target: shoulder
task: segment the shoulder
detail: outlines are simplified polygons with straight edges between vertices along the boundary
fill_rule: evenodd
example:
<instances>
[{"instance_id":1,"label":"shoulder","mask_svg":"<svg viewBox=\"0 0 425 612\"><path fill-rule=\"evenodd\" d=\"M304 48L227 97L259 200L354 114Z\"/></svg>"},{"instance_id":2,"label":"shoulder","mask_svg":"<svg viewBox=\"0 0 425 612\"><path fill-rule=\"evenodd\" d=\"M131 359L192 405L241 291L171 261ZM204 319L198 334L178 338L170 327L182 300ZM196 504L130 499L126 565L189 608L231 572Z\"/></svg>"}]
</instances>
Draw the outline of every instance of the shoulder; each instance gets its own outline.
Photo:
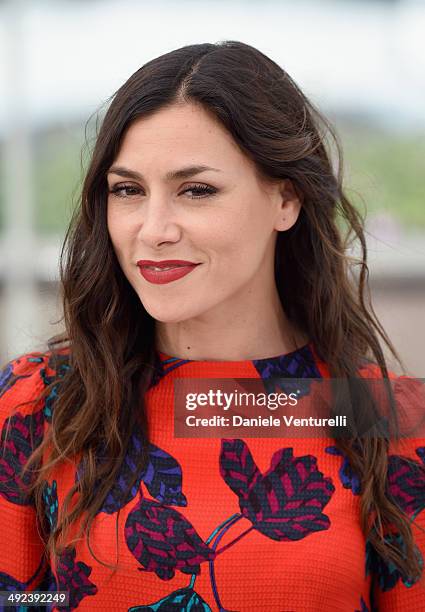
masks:
<instances>
[{"instance_id":1,"label":"shoulder","mask_svg":"<svg viewBox=\"0 0 425 612\"><path fill-rule=\"evenodd\" d=\"M52 416L52 407L56 394L56 381L65 371L66 355L49 352L34 352L24 354L8 362L0 371L0 497L14 504L23 505L33 504L33 499L22 488L22 484L28 484L32 477L29 473L24 474L22 470L33 453L42 443Z\"/></svg>"},{"instance_id":2,"label":"shoulder","mask_svg":"<svg viewBox=\"0 0 425 612\"><path fill-rule=\"evenodd\" d=\"M395 452L400 452L416 460L420 459L425 465L425 379L392 372L388 371L388 379L384 379L379 367L375 364L369 363L360 370L360 376L368 381L368 385L373 396L387 421L392 423L393 429L389 429L390 448ZM397 436L392 435L396 430Z\"/></svg>"},{"instance_id":3,"label":"shoulder","mask_svg":"<svg viewBox=\"0 0 425 612\"><path fill-rule=\"evenodd\" d=\"M20 404L34 400L38 394L42 392L44 385L41 373L47 362L47 358L45 354L38 352L34 352L25 354L13 359L3 366L0 372L0 417L4 419L11 412Z\"/></svg>"},{"instance_id":4,"label":"shoulder","mask_svg":"<svg viewBox=\"0 0 425 612\"><path fill-rule=\"evenodd\" d=\"M43 352L37 351L26 353L9 361L0 370L0 423L18 411L25 416L33 413L45 403L44 394L45 389L64 374L69 367L69 352L66 348L58 352L47 351Z\"/></svg>"}]
</instances>

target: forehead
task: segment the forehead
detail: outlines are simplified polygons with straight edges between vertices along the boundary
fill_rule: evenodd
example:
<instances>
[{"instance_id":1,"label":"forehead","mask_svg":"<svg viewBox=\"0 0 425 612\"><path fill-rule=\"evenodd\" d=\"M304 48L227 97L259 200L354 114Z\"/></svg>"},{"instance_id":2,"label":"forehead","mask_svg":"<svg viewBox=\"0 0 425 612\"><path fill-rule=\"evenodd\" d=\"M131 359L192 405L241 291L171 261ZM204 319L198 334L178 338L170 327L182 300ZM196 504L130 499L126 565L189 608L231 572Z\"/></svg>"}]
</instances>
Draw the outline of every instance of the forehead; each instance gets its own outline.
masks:
<instances>
[{"instance_id":1,"label":"forehead","mask_svg":"<svg viewBox=\"0 0 425 612\"><path fill-rule=\"evenodd\" d=\"M168 157L179 157L181 162L194 162L214 166L225 158L227 163L249 164L250 160L244 155L231 135L217 119L200 105L185 103L164 108L148 116L140 118L133 122L127 130L123 139L116 161L125 163L126 159L143 159L144 163L153 158L157 161L159 157L165 161Z\"/></svg>"}]
</instances>

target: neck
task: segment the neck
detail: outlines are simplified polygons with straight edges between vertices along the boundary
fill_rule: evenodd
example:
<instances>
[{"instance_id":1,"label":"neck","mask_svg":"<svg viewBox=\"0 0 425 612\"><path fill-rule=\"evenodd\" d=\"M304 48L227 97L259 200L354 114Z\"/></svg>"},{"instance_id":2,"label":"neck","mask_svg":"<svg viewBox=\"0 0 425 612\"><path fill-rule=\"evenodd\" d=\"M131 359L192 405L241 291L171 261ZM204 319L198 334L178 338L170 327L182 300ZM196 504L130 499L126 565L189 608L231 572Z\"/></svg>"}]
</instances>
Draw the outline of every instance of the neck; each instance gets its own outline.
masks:
<instances>
[{"instance_id":1,"label":"neck","mask_svg":"<svg viewBox=\"0 0 425 612\"><path fill-rule=\"evenodd\" d=\"M243 308L231 308L229 317L229 308L224 305L220 305L211 311L185 321L174 323L155 322L156 348L166 354L184 359L205 360L234 361L261 359L289 353L306 344L309 339L288 320L283 309L276 289L272 299L265 301L253 300L249 303L243 303Z\"/></svg>"}]
</instances>

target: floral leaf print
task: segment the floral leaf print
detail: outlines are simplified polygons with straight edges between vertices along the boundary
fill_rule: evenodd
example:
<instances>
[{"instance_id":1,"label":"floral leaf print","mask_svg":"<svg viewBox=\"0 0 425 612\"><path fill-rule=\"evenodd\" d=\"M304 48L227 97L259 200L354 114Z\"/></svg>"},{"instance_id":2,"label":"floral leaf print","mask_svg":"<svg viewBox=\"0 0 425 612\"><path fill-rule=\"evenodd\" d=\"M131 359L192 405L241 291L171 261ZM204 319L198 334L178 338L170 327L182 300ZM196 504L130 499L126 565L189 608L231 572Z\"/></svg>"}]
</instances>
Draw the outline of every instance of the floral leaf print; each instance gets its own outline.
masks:
<instances>
[{"instance_id":1,"label":"floral leaf print","mask_svg":"<svg viewBox=\"0 0 425 612\"><path fill-rule=\"evenodd\" d=\"M222 448L220 456L220 472L229 487L237 493L242 514L251 522L254 528L270 538L277 541L298 540L305 537L311 533L329 528L330 524L329 518L321 512L329 501L335 489L330 478L324 476L317 468L317 459L313 456L293 457L293 448L283 448L274 453L269 470L264 474L260 473L245 442L241 440L222 440Z\"/></svg>"},{"instance_id":2,"label":"floral leaf print","mask_svg":"<svg viewBox=\"0 0 425 612\"><path fill-rule=\"evenodd\" d=\"M50 487L46 480L42 495L45 508L45 513L49 522L51 530L53 531L57 523L58 507L57 483L55 479Z\"/></svg>"},{"instance_id":3,"label":"floral leaf print","mask_svg":"<svg viewBox=\"0 0 425 612\"><path fill-rule=\"evenodd\" d=\"M0 571L0 591L16 592L17 591L25 591L28 586L34 582L34 581L41 572L43 568L45 568L43 580L38 584L37 589L41 590L43 585L47 584L47 577L50 571L50 567L46 567L44 559L41 559L39 564L34 574L25 582L18 581L17 579L10 575L6 573Z\"/></svg>"},{"instance_id":4,"label":"floral leaf print","mask_svg":"<svg viewBox=\"0 0 425 612\"><path fill-rule=\"evenodd\" d=\"M69 591L69 606L57 606L57 609L69 612L78 607L83 598L89 595L95 595L98 591L97 587L88 579L93 569L83 562L75 562L76 551L74 547L68 547L60 556L57 570L58 582L58 590Z\"/></svg>"},{"instance_id":5,"label":"floral leaf print","mask_svg":"<svg viewBox=\"0 0 425 612\"><path fill-rule=\"evenodd\" d=\"M311 381L307 380L304 381L298 380L302 378L308 379L322 378L318 369L314 358L309 347L305 346L289 354L265 359L253 360L253 363L264 383L265 388L268 393L281 389L288 393L296 393L298 398L308 395L310 391ZM278 381L282 378L290 378L299 379L292 382L286 379L283 384Z\"/></svg>"},{"instance_id":6,"label":"floral leaf print","mask_svg":"<svg viewBox=\"0 0 425 612\"><path fill-rule=\"evenodd\" d=\"M2 572L0 572L0 590L5 591L9 593L24 592L27 586L27 583L20 582L12 576ZM29 609L18 604L12 606L10 602L6 607L5 601L7 597L3 596L0 600L0 610L3 611L7 610L7 612L20 612L23 610ZM38 607L32 606L30 607L36 612L42 608L38 606Z\"/></svg>"},{"instance_id":7,"label":"floral leaf print","mask_svg":"<svg viewBox=\"0 0 425 612\"><path fill-rule=\"evenodd\" d=\"M189 587L185 587L177 590L171 593L157 602L149 605L137 606L129 608L127 612L212 612L211 608L208 605L198 594Z\"/></svg>"},{"instance_id":8,"label":"floral leaf print","mask_svg":"<svg viewBox=\"0 0 425 612\"><path fill-rule=\"evenodd\" d=\"M26 505L33 504L33 500L22 489L30 484L33 476L31 470L25 474L22 479L20 475L23 467L34 450L42 441L44 419L42 409L32 414L25 416L18 412L4 421L1 437L3 452L0 458L0 494L10 502L20 505ZM6 442L5 443L6 433L9 429Z\"/></svg>"},{"instance_id":9,"label":"floral leaf print","mask_svg":"<svg viewBox=\"0 0 425 612\"><path fill-rule=\"evenodd\" d=\"M344 488L351 489L354 495L359 495L361 491L361 487L359 478L357 474L352 470L348 457L339 449L335 446L329 446L324 450L328 453L336 456L343 457L343 461L339 470L339 476L342 484Z\"/></svg>"},{"instance_id":10,"label":"floral leaf print","mask_svg":"<svg viewBox=\"0 0 425 612\"><path fill-rule=\"evenodd\" d=\"M48 368L54 371L53 375L49 376L44 368L40 371L40 375L45 385L46 386L50 385L53 381L64 377L66 373L70 368L69 359L69 355L55 355L55 357L51 356L48 361ZM60 383L59 381L52 386L50 391L45 400L44 407L44 412L46 420L50 423L52 418L52 411L54 402L57 398L58 386Z\"/></svg>"},{"instance_id":11,"label":"floral leaf print","mask_svg":"<svg viewBox=\"0 0 425 612\"><path fill-rule=\"evenodd\" d=\"M149 389L157 385L162 379L162 378L175 369L187 363L190 363L191 360L174 357L166 358L165 354L161 355L159 351L156 351L155 355L155 359L153 375L149 385Z\"/></svg>"},{"instance_id":12,"label":"floral leaf print","mask_svg":"<svg viewBox=\"0 0 425 612\"><path fill-rule=\"evenodd\" d=\"M0 590L13 592L18 591L24 591L26 585L16 579L12 576L3 572L0 572Z\"/></svg>"},{"instance_id":13,"label":"floral leaf print","mask_svg":"<svg viewBox=\"0 0 425 612\"><path fill-rule=\"evenodd\" d=\"M360 604L360 610L355 610L355 612L369 612L369 610L362 596L361 595Z\"/></svg>"},{"instance_id":14,"label":"floral leaf print","mask_svg":"<svg viewBox=\"0 0 425 612\"><path fill-rule=\"evenodd\" d=\"M424 465L425 465L425 447L420 447L416 449L416 453L421 460Z\"/></svg>"},{"instance_id":15,"label":"floral leaf print","mask_svg":"<svg viewBox=\"0 0 425 612\"><path fill-rule=\"evenodd\" d=\"M256 481L262 477L261 473L254 461L248 446L241 440L227 440L223 439L222 442L220 458L220 472L225 481L228 485L240 498L244 498L248 497L250 489Z\"/></svg>"},{"instance_id":16,"label":"floral leaf print","mask_svg":"<svg viewBox=\"0 0 425 612\"><path fill-rule=\"evenodd\" d=\"M180 465L173 457L163 450L153 444L150 444L148 457L149 462L142 476L142 479L151 495L156 499L166 505L185 506L188 504L185 496L182 492L182 471Z\"/></svg>"},{"instance_id":17,"label":"floral leaf print","mask_svg":"<svg viewBox=\"0 0 425 612\"><path fill-rule=\"evenodd\" d=\"M393 562L384 560L377 552L369 540L366 541L366 576L370 573L376 576L379 585L382 591L388 591L395 587L395 586L400 579L406 587L410 587L418 581L419 577L415 580L401 574ZM405 555L406 549L405 543L401 535L397 534L386 534L383 539L391 545L396 546ZM421 553L417 546L414 546L415 553L419 561L421 567L423 567L423 558Z\"/></svg>"},{"instance_id":18,"label":"floral leaf print","mask_svg":"<svg viewBox=\"0 0 425 612\"><path fill-rule=\"evenodd\" d=\"M98 512L103 512L109 514L113 514L126 505L136 496L139 490L143 473L139 474L129 491L130 480L136 469L136 458L141 449L142 444L139 440L137 436L133 434L130 439L126 454L117 477L102 506ZM81 475L84 472L86 459L85 456L76 469L75 478L76 483L80 479ZM100 465L107 452L103 448L98 451L96 460ZM101 483L98 479L94 486L95 492L99 487Z\"/></svg>"},{"instance_id":19,"label":"floral leaf print","mask_svg":"<svg viewBox=\"0 0 425 612\"><path fill-rule=\"evenodd\" d=\"M143 566L140 571L154 571L160 579L167 580L173 578L176 569L188 574L200 574L200 563L214 558L215 554L203 541L199 536L192 525L177 511L153 501L147 500L142 498L128 515L125 526L125 536L127 545L132 554Z\"/></svg>"},{"instance_id":20,"label":"floral leaf print","mask_svg":"<svg viewBox=\"0 0 425 612\"><path fill-rule=\"evenodd\" d=\"M388 462L388 489L389 493L402 510L411 516L415 516L419 512L425 508L425 471L419 462L396 455L390 455Z\"/></svg>"},{"instance_id":21,"label":"floral leaf print","mask_svg":"<svg viewBox=\"0 0 425 612\"><path fill-rule=\"evenodd\" d=\"M136 496L139 490L143 474L140 473L130 489L128 487L136 469L137 462L137 458L141 453L143 444L141 435L136 431L131 436L124 460L122 464L117 478L113 486L108 494L100 512L104 512L108 514L113 514L126 505Z\"/></svg>"},{"instance_id":22,"label":"floral leaf print","mask_svg":"<svg viewBox=\"0 0 425 612\"><path fill-rule=\"evenodd\" d=\"M41 583L37 588L40 591L52 591L56 592L58 590L56 578L50 566L46 570L45 574Z\"/></svg>"},{"instance_id":23,"label":"floral leaf print","mask_svg":"<svg viewBox=\"0 0 425 612\"><path fill-rule=\"evenodd\" d=\"M178 462L165 451L150 443L148 449L148 462L146 468L141 471L130 490L128 490L129 484L137 468L137 459L143 450L143 440L141 432L136 431L131 436L125 458L116 481L108 494L102 507L99 511L109 514L113 514L126 505L136 496L140 488L141 480L145 483L150 494L159 501L166 505L187 506L187 501L182 491L182 471ZM77 482L83 469L83 463L80 464L76 472L76 480Z\"/></svg>"},{"instance_id":24,"label":"floral leaf print","mask_svg":"<svg viewBox=\"0 0 425 612\"><path fill-rule=\"evenodd\" d=\"M16 375L14 369L14 365L19 366L19 369L25 367L21 365L22 361L29 363L33 362L38 363L44 362L42 357L22 357L9 362L4 367L0 372L0 397L10 389L18 380L31 377L31 373Z\"/></svg>"},{"instance_id":25,"label":"floral leaf print","mask_svg":"<svg viewBox=\"0 0 425 612\"><path fill-rule=\"evenodd\" d=\"M4 392L10 388L13 377L13 367L12 363L8 363L0 372L0 398Z\"/></svg>"}]
</instances>

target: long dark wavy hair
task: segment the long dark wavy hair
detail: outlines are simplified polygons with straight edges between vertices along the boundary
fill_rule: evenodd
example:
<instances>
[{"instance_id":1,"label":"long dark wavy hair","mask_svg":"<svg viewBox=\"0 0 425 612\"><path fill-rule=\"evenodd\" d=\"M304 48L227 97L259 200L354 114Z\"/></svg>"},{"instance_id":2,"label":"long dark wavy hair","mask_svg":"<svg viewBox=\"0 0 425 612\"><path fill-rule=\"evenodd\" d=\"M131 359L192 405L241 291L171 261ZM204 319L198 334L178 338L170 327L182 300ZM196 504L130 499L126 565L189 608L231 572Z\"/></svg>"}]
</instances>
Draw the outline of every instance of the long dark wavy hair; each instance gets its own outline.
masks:
<instances>
[{"instance_id":1,"label":"long dark wavy hair","mask_svg":"<svg viewBox=\"0 0 425 612\"><path fill-rule=\"evenodd\" d=\"M85 467L65 498L54 530L42 529L47 551L54 561L66 545L71 525L79 523L78 538L84 532L94 558L114 570L116 566L96 558L90 545L90 527L118 475L134 427L141 427L146 449L149 438L144 396L154 376L155 352L154 320L146 311L117 261L107 229L107 171L115 160L125 133L134 121L175 103L197 103L215 115L262 175L271 179L290 179L304 201L296 224L289 230L278 234L275 255L275 280L283 308L289 320L310 339L320 359L327 364L332 378L348 380L347 393L355 398L351 430L347 436L334 438L361 482L361 523L364 534L379 556L394 563L404 577L414 579L421 575L421 568L415 552L410 520L390 495L388 487L388 438L382 435L359 436L360 425L369 421L376 408L367 386L362 384L358 372L365 360L372 360L385 381L389 376L382 345L397 359L397 353L376 317L370 302L363 218L344 193L341 147L331 126L282 68L254 47L237 41L187 45L150 61L134 73L114 95L99 129L81 192L81 202L74 212L61 253L60 266L65 332L48 340L51 359L61 362L60 350L69 348L69 369L45 388L43 395L56 383L57 393L52 422L42 443L31 456L26 467L37 466L30 488L34 495L41 528L43 524L42 486L55 466L79 455ZM399 548L384 535L389 528L401 534L405 549ZM347 398L337 393L333 412L346 414ZM141 452L135 476L143 470L147 460L146 452ZM359 256L354 260L351 248L353 241L359 245ZM50 449L49 460L41 461L46 448Z\"/></svg>"}]
</instances>

